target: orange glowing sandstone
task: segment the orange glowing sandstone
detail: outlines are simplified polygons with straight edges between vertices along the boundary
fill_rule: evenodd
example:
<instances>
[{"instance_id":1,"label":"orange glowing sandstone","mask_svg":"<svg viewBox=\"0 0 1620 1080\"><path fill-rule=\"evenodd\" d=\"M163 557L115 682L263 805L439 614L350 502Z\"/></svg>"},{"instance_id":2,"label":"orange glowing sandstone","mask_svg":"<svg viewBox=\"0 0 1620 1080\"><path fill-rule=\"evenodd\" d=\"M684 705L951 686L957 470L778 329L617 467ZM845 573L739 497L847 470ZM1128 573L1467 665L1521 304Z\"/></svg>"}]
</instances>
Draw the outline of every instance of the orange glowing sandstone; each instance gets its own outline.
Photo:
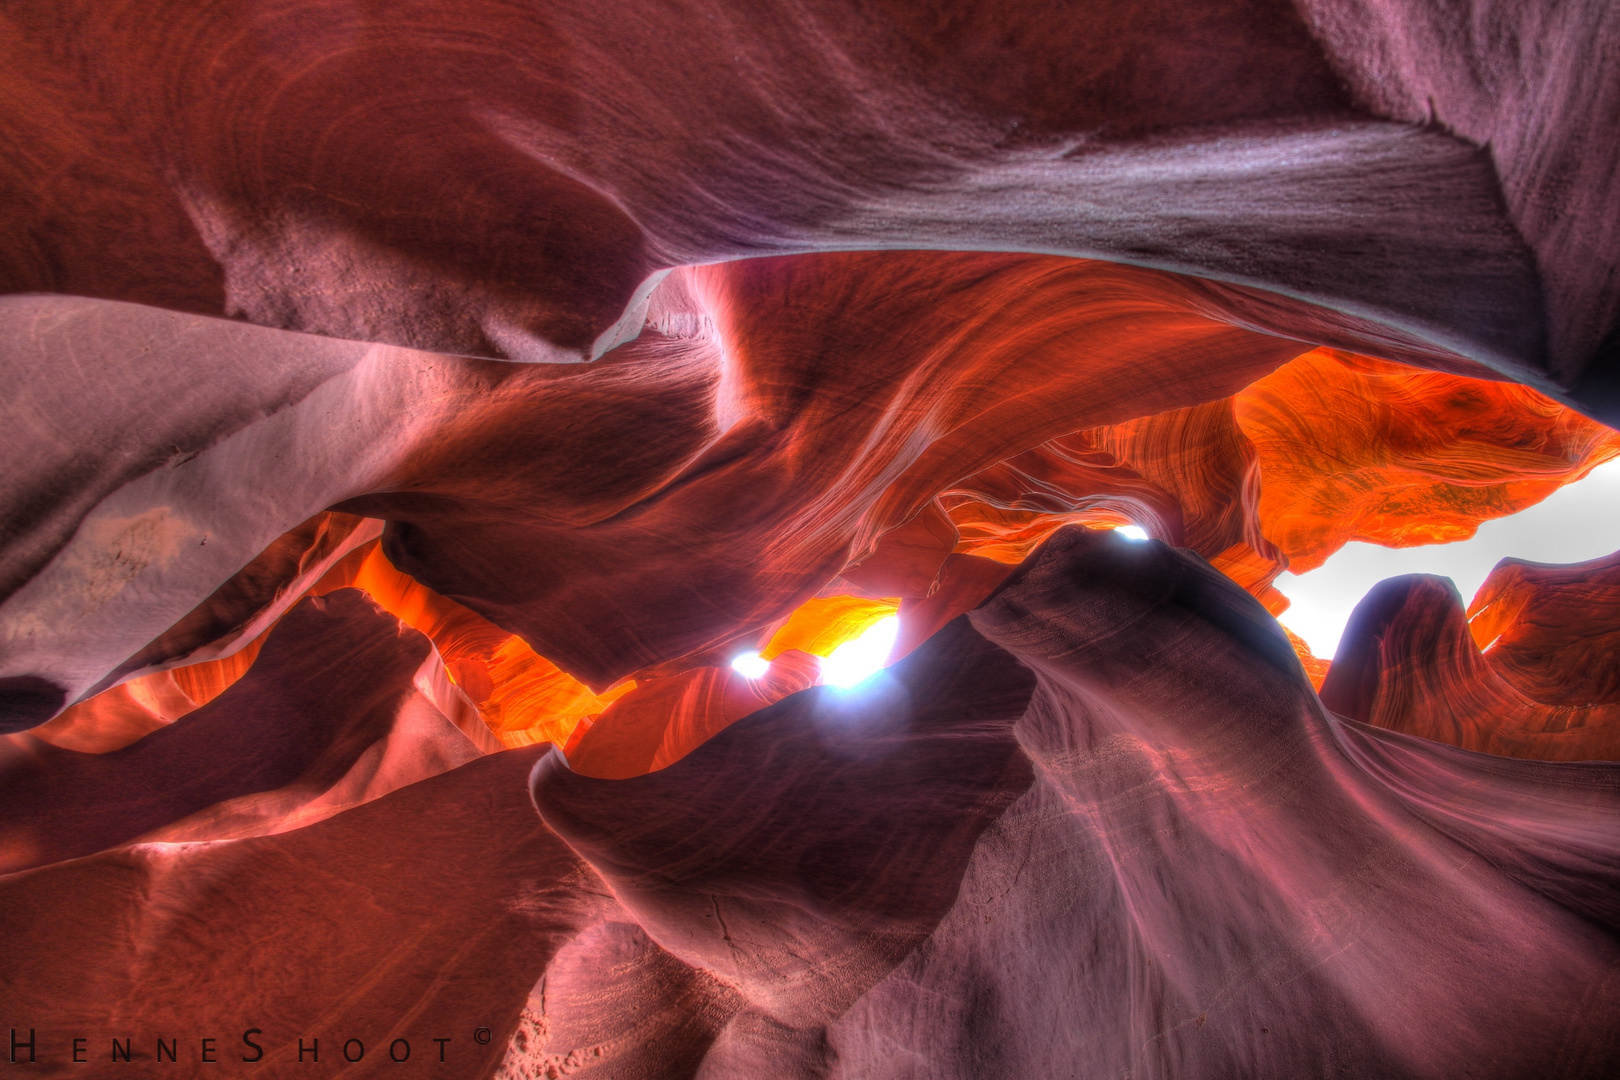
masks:
<instances>
[{"instance_id":1,"label":"orange glowing sandstone","mask_svg":"<svg viewBox=\"0 0 1620 1080\"><path fill-rule=\"evenodd\" d=\"M1620 453L1620 435L1521 386L1424 371L1327 349L1317 348L1229 398L1061 436L956 482L844 570L851 584L900 590L888 599L836 594L809 599L780 620L759 653L777 664L756 684L707 659L684 669L678 663L629 677L597 694L505 630L393 568L375 540L341 559L310 592L356 587L434 642L447 673L503 746L549 742L569 748L594 775L631 775L664 767L745 714L817 681L816 661L897 609L903 616L899 656L953 615L981 601L1001 575L972 568L982 560L1015 566L1063 524L1105 529L1134 522L1165 542L1192 549L1280 615L1288 601L1270 585L1281 570L1309 571L1351 539L1400 546L1465 539L1485 520L1520 511ZM101 752L123 746L209 701L242 675L256 654L262 635L232 656L136 678L74 707L35 734L60 746ZM1320 688L1329 666L1292 634L1288 635L1313 683Z\"/></svg>"},{"instance_id":2,"label":"orange glowing sandstone","mask_svg":"<svg viewBox=\"0 0 1620 1080\"><path fill-rule=\"evenodd\" d=\"M57 747L89 753L106 753L128 745L211 701L248 672L269 630L230 656L149 674L116 686L73 706L54 719L28 733Z\"/></svg>"},{"instance_id":3,"label":"orange glowing sandstone","mask_svg":"<svg viewBox=\"0 0 1620 1080\"><path fill-rule=\"evenodd\" d=\"M1278 612L1287 606L1268 586L1280 571L1309 572L1351 539L1401 547L1468 539L1483 521L1519 512L1620 453L1620 434L1559 405L1527 387L1425 371L1328 349L1303 354L1228 400L1063 436L954 485L944 496L961 538L956 551L1017 563L1061 525L1075 523L1104 528L1135 521L1160 538L1202 554Z\"/></svg>"},{"instance_id":4,"label":"orange glowing sandstone","mask_svg":"<svg viewBox=\"0 0 1620 1080\"><path fill-rule=\"evenodd\" d=\"M1281 551L1296 574L1312 570L1346 542L1358 540L1397 548L1470 539L1481 522L1518 513L1620 453L1620 433L1559 405L1526 386L1426 371L1328 349L1308 352L1234 397L1236 420L1257 454L1262 480L1258 509L1263 533Z\"/></svg>"},{"instance_id":5,"label":"orange glowing sandstone","mask_svg":"<svg viewBox=\"0 0 1620 1080\"><path fill-rule=\"evenodd\" d=\"M636 687L630 680L597 695L529 648L521 639L397 571L383 555L380 544L374 540L340 560L309 592L318 596L344 588L359 588L402 622L426 635L434 644L448 674L503 746L512 747L550 741L563 745L581 720L599 714L608 704ZM31 734L61 747L99 753L120 748L198 708L220 694L247 671L273 625L236 653L223 659L175 668L134 679L81 703Z\"/></svg>"},{"instance_id":6,"label":"orange glowing sandstone","mask_svg":"<svg viewBox=\"0 0 1620 1080\"><path fill-rule=\"evenodd\" d=\"M1482 652L1471 633L1461 598L1449 580L1428 575L1410 575L1386 580L1373 588L1353 613L1337 658L1320 690L1323 702L1338 713L1366 723L1488 754L1554 761L1616 760L1620 755L1620 701L1613 692L1613 651L1588 666L1599 680L1571 679L1569 686L1547 686L1540 676L1569 662L1585 659L1614 636L1613 617L1599 607L1594 625L1534 626L1536 609L1584 598L1555 596L1557 585L1503 581L1525 565L1505 561L1493 575L1500 590L1526 593L1524 606L1496 621L1503 637L1540 647L1540 662L1525 671L1526 650L1512 650L1498 659L1495 648ZM1598 582L1588 593L1584 600L1600 599L1606 583ZM1611 566L1576 564L1600 573Z\"/></svg>"},{"instance_id":7,"label":"orange glowing sandstone","mask_svg":"<svg viewBox=\"0 0 1620 1080\"><path fill-rule=\"evenodd\" d=\"M575 771L601 778L625 778L656 771L675 763L730 724L755 711L820 682L820 660L900 608L900 599L872 599L846 595L812 598L793 611L759 652L772 665L761 679L748 679L728 666L705 666L645 681L597 716L580 722L565 749Z\"/></svg>"},{"instance_id":8,"label":"orange glowing sandstone","mask_svg":"<svg viewBox=\"0 0 1620 1080\"><path fill-rule=\"evenodd\" d=\"M361 589L397 618L427 636L434 644L450 676L504 746L512 747L550 741L563 746L581 719L599 714L608 704L633 689L636 683L627 680L598 696L529 648L526 643L461 605L433 592L391 566L378 543L351 555L328 575L315 590L319 593L350 586Z\"/></svg>"},{"instance_id":9,"label":"orange glowing sandstone","mask_svg":"<svg viewBox=\"0 0 1620 1080\"><path fill-rule=\"evenodd\" d=\"M813 598L796 608L760 651L761 657L770 660L792 649L820 657L826 658L840 645L859 636L872 625L884 618L896 614L900 606L900 598L872 599L846 595L838 595L824 598Z\"/></svg>"},{"instance_id":10,"label":"orange glowing sandstone","mask_svg":"<svg viewBox=\"0 0 1620 1080\"><path fill-rule=\"evenodd\" d=\"M637 772L670 764L732 720L817 681L817 660L898 609L899 599L879 600L848 596L811 599L787 617L760 654L776 661L769 676L756 686L722 668L702 667L642 684L628 679L598 695L533 651L525 642L393 568L375 540L343 559L310 591L315 596L350 587L362 590L386 610L433 641L447 673L503 746L514 747L544 742L574 747L594 720L618 699L643 719L653 712L672 734L655 738ZM34 733L64 748L100 753L117 749L209 702L247 671L269 630L231 657L147 675L95 696Z\"/></svg>"}]
</instances>

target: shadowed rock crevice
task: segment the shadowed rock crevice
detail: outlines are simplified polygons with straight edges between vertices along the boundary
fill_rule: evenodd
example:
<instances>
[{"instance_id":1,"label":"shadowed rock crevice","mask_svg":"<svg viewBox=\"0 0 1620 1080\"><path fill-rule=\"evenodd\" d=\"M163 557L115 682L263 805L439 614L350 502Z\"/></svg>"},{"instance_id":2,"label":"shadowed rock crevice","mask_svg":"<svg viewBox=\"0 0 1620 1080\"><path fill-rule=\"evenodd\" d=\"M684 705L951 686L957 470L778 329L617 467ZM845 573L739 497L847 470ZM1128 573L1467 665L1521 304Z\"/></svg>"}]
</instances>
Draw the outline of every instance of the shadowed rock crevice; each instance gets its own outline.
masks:
<instances>
[{"instance_id":1,"label":"shadowed rock crevice","mask_svg":"<svg viewBox=\"0 0 1620 1080\"><path fill-rule=\"evenodd\" d=\"M30 739L9 743L0 784L0 817L4 817L4 870L12 871L89 854L136 839L221 804L295 785L302 798L289 798L286 812L336 786L367 751L382 744L404 715L416 709L437 720L450 742L466 742L411 684L432 649L429 643L351 589L299 603L276 627L249 673L213 701L122 749L102 754L75 752ZM445 764L430 739L417 747L426 771L401 779L406 783L477 755L471 744ZM212 835L232 835L222 827Z\"/></svg>"}]
</instances>

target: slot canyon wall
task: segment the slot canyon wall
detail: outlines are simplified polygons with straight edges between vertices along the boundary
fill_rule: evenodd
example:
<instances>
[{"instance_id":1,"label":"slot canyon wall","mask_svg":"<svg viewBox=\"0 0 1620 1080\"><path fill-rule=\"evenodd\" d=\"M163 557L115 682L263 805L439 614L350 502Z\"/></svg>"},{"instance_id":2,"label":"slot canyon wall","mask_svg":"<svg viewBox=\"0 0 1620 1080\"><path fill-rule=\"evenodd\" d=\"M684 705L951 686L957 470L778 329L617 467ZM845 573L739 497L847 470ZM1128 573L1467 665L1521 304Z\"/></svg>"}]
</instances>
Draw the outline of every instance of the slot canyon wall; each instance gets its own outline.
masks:
<instances>
[{"instance_id":1,"label":"slot canyon wall","mask_svg":"<svg viewBox=\"0 0 1620 1080\"><path fill-rule=\"evenodd\" d=\"M1401 547L1464 540L1620 455L1620 9L1602 0L1107 0L1009 5L973 0L207 0L0 0L0 1033L4 1076L431 1076L545 1080L1581 1077L1620 1076L1620 553L1571 566L1504 560L1472 598L1438 576L1392 578L1367 594L1331 658L1289 632L1277 575L1312 571L1352 540ZM884 625L898 625L887 668L851 687L830 677L839 649Z\"/></svg>"}]
</instances>

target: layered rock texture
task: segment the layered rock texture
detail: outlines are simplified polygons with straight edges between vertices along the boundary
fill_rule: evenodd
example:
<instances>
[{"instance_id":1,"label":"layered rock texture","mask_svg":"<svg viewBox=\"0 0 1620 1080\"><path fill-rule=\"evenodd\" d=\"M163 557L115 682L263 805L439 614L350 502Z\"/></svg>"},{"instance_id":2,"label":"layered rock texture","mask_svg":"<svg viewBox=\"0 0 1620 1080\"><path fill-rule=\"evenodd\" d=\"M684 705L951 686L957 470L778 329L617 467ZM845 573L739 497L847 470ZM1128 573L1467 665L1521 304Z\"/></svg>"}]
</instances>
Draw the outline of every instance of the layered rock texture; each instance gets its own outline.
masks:
<instances>
[{"instance_id":1,"label":"layered rock texture","mask_svg":"<svg viewBox=\"0 0 1620 1080\"><path fill-rule=\"evenodd\" d=\"M1278 574L1310 572L1351 540L1402 547L1462 540L1620 456L1620 20L1612 4L1323 0L677 3L0 1L0 930L0 1027L13 1032L5 1067L47 1075L400 1075L531 1078L1613 1077L1620 1058L1620 555L1565 567L1505 560L1471 599L1442 577L1393 578L1367 595L1331 659L1290 634ZM835 686L845 650L899 620L883 671Z\"/></svg>"}]
</instances>

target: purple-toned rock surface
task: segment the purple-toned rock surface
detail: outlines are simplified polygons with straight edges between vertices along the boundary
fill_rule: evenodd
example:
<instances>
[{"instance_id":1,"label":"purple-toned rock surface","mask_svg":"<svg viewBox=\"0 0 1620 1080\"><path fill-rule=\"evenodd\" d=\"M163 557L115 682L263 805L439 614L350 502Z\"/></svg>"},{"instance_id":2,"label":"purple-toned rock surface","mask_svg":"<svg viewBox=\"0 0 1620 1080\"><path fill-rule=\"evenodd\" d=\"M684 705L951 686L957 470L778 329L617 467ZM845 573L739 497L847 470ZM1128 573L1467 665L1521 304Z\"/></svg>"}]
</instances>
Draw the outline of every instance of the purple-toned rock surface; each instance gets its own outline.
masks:
<instances>
[{"instance_id":1,"label":"purple-toned rock surface","mask_svg":"<svg viewBox=\"0 0 1620 1080\"><path fill-rule=\"evenodd\" d=\"M267 1050L260 1075L300 1075L295 1042L319 1037L328 1062L349 1037L369 1047L356 1075L388 1074L380 1049L403 1037L417 1055L443 1036L453 1075L499 1075L932 1077L1105 1075L1608 1076L1620 1060L1620 995L1608 983L1620 956L1620 766L1496 759L1339 720L1321 708L1286 640L1254 599L1191 554L1072 528L1058 533L986 602L867 685L807 690L742 719L664 771L622 781L579 777L552 750L497 753L293 832L200 845L137 845L0 879L0 900L19 936L0 967L10 1008L40 1017L41 1075L67 1075L70 1038L129 1038L142 1049L130 1075L161 1075L155 1039L207 1029L239 1060L247 1028Z\"/></svg>"},{"instance_id":2,"label":"purple-toned rock surface","mask_svg":"<svg viewBox=\"0 0 1620 1080\"><path fill-rule=\"evenodd\" d=\"M0 0L0 1036L33 1034L16 1074L693 1079L1612 1077L1620 1073L1620 711L1615 557L1563 568L1504 562L1469 610L1442 579L1395 579L1368 594L1331 665L1281 629L1277 574L1310 570L1350 539L1404 546L1461 539L1620 456L1620 273L1620 8L1608 0L614 0ZM843 651L899 620L885 673L839 689Z\"/></svg>"}]
</instances>

